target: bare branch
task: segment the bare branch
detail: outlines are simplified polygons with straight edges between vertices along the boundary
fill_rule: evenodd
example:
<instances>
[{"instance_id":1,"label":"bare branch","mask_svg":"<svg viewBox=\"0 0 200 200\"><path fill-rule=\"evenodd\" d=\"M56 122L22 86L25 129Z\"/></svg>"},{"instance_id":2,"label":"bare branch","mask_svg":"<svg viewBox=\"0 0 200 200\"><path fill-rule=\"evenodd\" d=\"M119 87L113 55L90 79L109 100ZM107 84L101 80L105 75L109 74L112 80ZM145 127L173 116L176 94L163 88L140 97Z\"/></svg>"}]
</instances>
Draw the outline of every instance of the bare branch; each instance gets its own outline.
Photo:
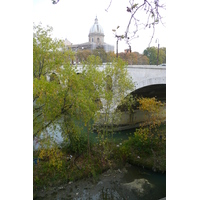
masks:
<instances>
[{"instance_id":1,"label":"bare branch","mask_svg":"<svg viewBox=\"0 0 200 200\"><path fill-rule=\"evenodd\" d=\"M138 38L138 35L136 36L139 30L143 30L147 28L151 28L153 29L152 34L149 45L150 45L155 33L155 29L157 24L161 23L164 27L164 23L162 22L162 18L160 14L160 9L166 9L165 5L159 3L159 0L149 1L151 0L145 0L141 3L139 4L134 2L134 0L129 0L129 2L130 6L125 8L128 10L125 10L131 14L131 15L126 28L125 34L120 36L115 33L115 38L116 36L118 40L125 39L125 40L129 47L130 47L130 41L133 39ZM142 20L135 15L137 15L143 12L145 15L146 13L146 20L139 22ZM135 30L129 31L131 24L134 29Z\"/></svg>"},{"instance_id":2,"label":"bare branch","mask_svg":"<svg viewBox=\"0 0 200 200\"><path fill-rule=\"evenodd\" d=\"M110 3L107 9L105 9L105 10L107 13L109 8L110 8L112 1L113 0L110 0Z\"/></svg>"},{"instance_id":3,"label":"bare branch","mask_svg":"<svg viewBox=\"0 0 200 200\"><path fill-rule=\"evenodd\" d=\"M57 4L59 1L60 0L52 0L52 4Z\"/></svg>"}]
</instances>

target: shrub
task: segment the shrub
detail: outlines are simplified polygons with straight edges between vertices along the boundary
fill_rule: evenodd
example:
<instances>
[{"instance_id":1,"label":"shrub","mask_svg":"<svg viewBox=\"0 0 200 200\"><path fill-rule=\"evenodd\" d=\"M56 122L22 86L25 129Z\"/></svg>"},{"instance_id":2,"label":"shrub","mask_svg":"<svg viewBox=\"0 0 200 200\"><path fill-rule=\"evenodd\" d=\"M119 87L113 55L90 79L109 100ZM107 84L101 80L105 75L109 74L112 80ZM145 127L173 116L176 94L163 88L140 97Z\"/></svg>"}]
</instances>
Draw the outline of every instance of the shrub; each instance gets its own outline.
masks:
<instances>
[{"instance_id":1,"label":"shrub","mask_svg":"<svg viewBox=\"0 0 200 200\"><path fill-rule=\"evenodd\" d=\"M85 152L87 152L87 137L84 135L77 133L73 133L75 134L70 134L69 137L70 142L68 147L69 151L73 153L77 153L79 154Z\"/></svg>"},{"instance_id":2,"label":"shrub","mask_svg":"<svg viewBox=\"0 0 200 200\"><path fill-rule=\"evenodd\" d=\"M53 148L44 149L46 148L40 149L39 157L42 159L47 158L49 162L48 163L49 167L56 168L57 170L61 169L62 165L62 155L63 155L61 151L61 150L56 147L51 147Z\"/></svg>"}]
</instances>

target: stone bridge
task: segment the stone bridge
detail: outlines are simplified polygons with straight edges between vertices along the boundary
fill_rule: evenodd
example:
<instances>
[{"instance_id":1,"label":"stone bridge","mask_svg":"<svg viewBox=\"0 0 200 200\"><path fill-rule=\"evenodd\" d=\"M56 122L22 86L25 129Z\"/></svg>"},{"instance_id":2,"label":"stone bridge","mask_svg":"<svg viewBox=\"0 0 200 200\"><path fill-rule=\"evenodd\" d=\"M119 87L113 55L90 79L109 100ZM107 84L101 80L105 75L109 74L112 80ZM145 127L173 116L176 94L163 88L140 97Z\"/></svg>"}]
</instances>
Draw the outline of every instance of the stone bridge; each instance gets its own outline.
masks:
<instances>
[{"instance_id":1,"label":"stone bridge","mask_svg":"<svg viewBox=\"0 0 200 200\"><path fill-rule=\"evenodd\" d=\"M134 89L133 87L132 91L127 91L127 93L131 93L136 94L139 96L141 95L144 97L154 97L156 96L158 100L166 101L166 66L158 65L128 65L127 68L128 72L131 77L134 84ZM81 73L82 67L81 65L78 65L77 69L77 73ZM105 66L106 65L99 66L99 70L104 70ZM115 107L117 106L116 104Z\"/></svg>"},{"instance_id":2,"label":"stone bridge","mask_svg":"<svg viewBox=\"0 0 200 200\"><path fill-rule=\"evenodd\" d=\"M129 95L130 93L134 95L146 97L155 97L159 100L163 102L166 102L166 66L158 65L160 66L152 65L128 65L127 68L129 74L132 78L133 84L134 82L134 87L132 91L127 91ZM140 124L139 123L146 120L146 116L145 113L144 113L139 110L135 110L135 112L131 114L125 111L121 113L121 116L115 116L118 114L113 111L115 111L118 105L114 105L111 109L108 117L105 117L106 113L105 112L101 112L101 120L95 123L98 125L104 124L106 119L107 121L109 117L110 118L110 123L115 122L117 122L113 124L117 126L117 130L123 130L131 128L136 127ZM165 119L166 113L166 106L165 106L161 108L160 109L160 117L164 119ZM101 66L101 71L106 66ZM118 118L119 120L116 119Z\"/></svg>"},{"instance_id":3,"label":"stone bridge","mask_svg":"<svg viewBox=\"0 0 200 200\"><path fill-rule=\"evenodd\" d=\"M163 102L167 101L166 100L166 66L158 65L128 65L127 67L128 73L132 79L134 86L131 91L127 91L127 95L130 94L134 95L138 97L142 96L145 97L155 97L159 100ZM96 121L96 124L101 125L101 124L105 124L105 122L109 124L108 119L110 119L110 124L113 124L113 120L115 122L114 124L119 127L119 125L122 129L126 129L138 126L139 123L146 120L145 115L144 113L139 110L135 110L135 112L131 114L126 112L127 111L122 112L120 117L115 113L117 106L118 108L118 103L114 101L110 108L109 112L109 116L108 117L108 113L105 108L105 100L101 99L103 105L103 109L100 111L101 115L101 120ZM165 112L166 108L164 107L165 108L161 108L161 116L165 118ZM81 73L82 71L82 65L78 65L77 68L77 73ZM101 71L105 69L106 65L102 64L104 65L99 66L99 70L101 70Z\"/></svg>"},{"instance_id":4,"label":"stone bridge","mask_svg":"<svg viewBox=\"0 0 200 200\"><path fill-rule=\"evenodd\" d=\"M135 88L133 89L137 90L144 87L154 85L162 84L166 84L166 66L164 66L158 65L160 66L152 65L128 65L127 69L132 78L134 82Z\"/></svg>"}]
</instances>

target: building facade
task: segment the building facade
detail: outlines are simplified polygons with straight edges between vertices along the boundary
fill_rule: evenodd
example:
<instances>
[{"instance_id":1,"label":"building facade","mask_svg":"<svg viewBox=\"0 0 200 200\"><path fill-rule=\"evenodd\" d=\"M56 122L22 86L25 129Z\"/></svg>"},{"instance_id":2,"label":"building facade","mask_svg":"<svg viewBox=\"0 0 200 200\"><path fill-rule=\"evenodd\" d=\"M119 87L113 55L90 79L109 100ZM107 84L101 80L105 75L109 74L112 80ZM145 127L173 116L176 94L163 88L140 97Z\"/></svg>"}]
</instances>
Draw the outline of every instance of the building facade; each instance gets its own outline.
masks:
<instances>
[{"instance_id":1,"label":"building facade","mask_svg":"<svg viewBox=\"0 0 200 200\"><path fill-rule=\"evenodd\" d=\"M65 40L65 44L66 48L71 48L73 52L74 51L77 52L79 50L91 50L91 51L95 49L99 49L99 48L103 49L107 52L114 52L114 46L106 43L104 41L104 31L102 27L98 22L98 20L96 16L94 24L91 27L89 31L88 40L89 41L81 44L74 44L74 45L71 43L66 39Z\"/></svg>"}]
</instances>

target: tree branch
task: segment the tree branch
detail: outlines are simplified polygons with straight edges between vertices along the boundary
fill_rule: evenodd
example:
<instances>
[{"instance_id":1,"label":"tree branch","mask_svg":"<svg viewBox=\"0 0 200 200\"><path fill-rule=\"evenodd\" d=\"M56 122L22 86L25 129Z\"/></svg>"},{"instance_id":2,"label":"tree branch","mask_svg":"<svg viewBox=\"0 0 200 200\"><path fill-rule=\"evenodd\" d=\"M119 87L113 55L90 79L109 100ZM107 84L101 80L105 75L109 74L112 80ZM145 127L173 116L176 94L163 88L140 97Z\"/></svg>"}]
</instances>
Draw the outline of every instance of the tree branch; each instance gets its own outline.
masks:
<instances>
[{"instance_id":1,"label":"tree branch","mask_svg":"<svg viewBox=\"0 0 200 200\"><path fill-rule=\"evenodd\" d=\"M33 111L39 110L40 109L46 105L44 104L40 106L35 108L34 109Z\"/></svg>"},{"instance_id":2,"label":"tree branch","mask_svg":"<svg viewBox=\"0 0 200 200\"><path fill-rule=\"evenodd\" d=\"M107 9L105 9L105 10L107 13L109 8L110 8L112 1L113 0L110 0L110 3Z\"/></svg>"},{"instance_id":3,"label":"tree branch","mask_svg":"<svg viewBox=\"0 0 200 200\"><path fill-rule=\"evenodd\" d=\"M155 25L159 24L160 22L163 26L162 18L159 12L161 8L162 9L165 9L165 5L164 4L160 5L159 2L159 0L150 1L148 0L144 0L142 3L138 4L134 4L134 0L129 0L130 7L127 7L127 12L130 12L131 15L127 25L126 30L124 35L117 35L115 32L115 37L122 39L126 39L125 40L129 47L130 47L130 41L135 38L140 37L135 35L137 34L139 30L144 29L147 27L149 28L153 28L153 30L151 38L149 44L150 45L154 36L155 30ZM136 14L143 12L147 15L147 19L145 24L145 21L139 23L140 20L141 22L141 19L136 18ZM131 23L133 27L135 27L133 31L131 32L129 32L129 30L131 26ZM144 9L144 11L141 10Z\"/></svg>"},{"instance_id":4,"label":"tree branch","mask_svg":"<svg viewBox=\"0 0 200 200\"><path fill-rule=\"evenodd\" d=\"M69 105L67 110L66 109L62 108L60 113L56 116L55 115L54 119L50 120L49 123L48 123L44 126L43 126L34 134L33 135L35 138L37 135L37 134L46 128L56 120L60 117L61 117L61 115L66 113L66 111L72 107L73 104Z\"/></svg>"},{"instance_id":5,"label":"tree branch","mask_svg":"<svg viewBox=\"0 0 200 200\"><path fill-rule=\"evenodd\" d=\"M43 114L42 113L42 112L34 118L33 121L35 121L35 119L36 119Z\"/></svg>"}]
</instances>

